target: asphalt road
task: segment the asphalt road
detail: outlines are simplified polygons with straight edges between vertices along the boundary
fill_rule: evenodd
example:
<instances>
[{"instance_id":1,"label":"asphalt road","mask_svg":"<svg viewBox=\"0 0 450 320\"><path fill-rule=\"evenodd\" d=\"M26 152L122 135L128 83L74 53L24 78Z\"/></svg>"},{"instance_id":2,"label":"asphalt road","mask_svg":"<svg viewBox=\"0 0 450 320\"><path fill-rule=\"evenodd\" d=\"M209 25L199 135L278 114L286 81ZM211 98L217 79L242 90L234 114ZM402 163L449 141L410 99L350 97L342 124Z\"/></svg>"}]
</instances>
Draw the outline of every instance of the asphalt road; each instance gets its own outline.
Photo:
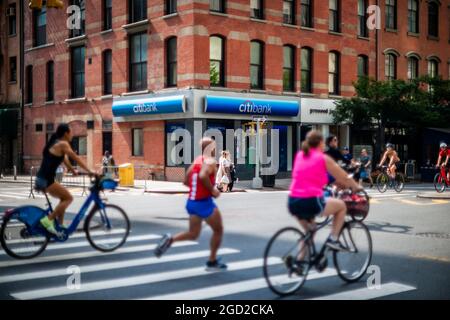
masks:
<instances>
[{"instance_id":1,"label":"asphalt road","mask_svg":"<svg viewBox=\"0 0 450 320\"><path fill-rule=\"evenodd\" d=\"M203 270L208 254L209 238L211 233L206 225L200 239L170 249L162 259L155 259L151 250L165 232L176 233L187 228L187 215L184 210L185 195L166 195L144 194L140 191L107 193L108 201L125 208L132 222L132 230L129 239L123 248L111 254L100 253L91 248L81 232L64 244L51 244L41 256L31 260L13 260L0 249L0 299L231 299L235 300L258 299L280 299L267 288L263 278L261 264L264 249L270 237L279 229L286 226L296 226L296 221L288 214L286 206L287 191L252 192L225 194L216 201L223 214L225 234L221 255L232 270L226 272L210 273ZM357 283L347 284L334 274L333 261L329 259L329 269L324 273L312 273L311 278L298 293L285 299L450 299L450 201L415 198L421 188L417 189L406 188L400 195L392 191L380 195L375 189L369 191L372 198L370 215L365 222L370 229L373 241L373 252L372 265L378 266L381 273L381 289L371 289L367 287L368 274ZM42 197L28 199L28 187L15 184L0 184L0 212L7 208L27 204L44 205L45 201ZM67 272L69 266L79 266L81 271L80 289L69 289L66 284L70 276ZM81 197L79 190L74 190L76 198L68 212L76 212L85 198ZM326 228L317 235L318 246L330 231Z\"/></svg>"}]
</instances>

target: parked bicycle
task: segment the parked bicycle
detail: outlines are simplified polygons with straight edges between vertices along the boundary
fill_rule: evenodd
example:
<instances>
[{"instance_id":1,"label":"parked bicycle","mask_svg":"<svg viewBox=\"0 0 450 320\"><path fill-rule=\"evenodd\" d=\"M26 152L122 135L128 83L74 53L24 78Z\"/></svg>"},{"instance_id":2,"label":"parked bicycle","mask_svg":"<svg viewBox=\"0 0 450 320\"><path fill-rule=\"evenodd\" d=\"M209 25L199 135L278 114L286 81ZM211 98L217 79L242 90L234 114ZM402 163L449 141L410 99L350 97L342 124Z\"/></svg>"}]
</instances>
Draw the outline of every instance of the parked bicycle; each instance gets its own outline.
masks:
<instances>
[{"instance_id":1,"label":"parked bicycle","mask_svg":"<svg viewBox=\"0 0 450 320\"><path fill-rule=\"evenodd\" d=\"M378 176L376 182L377 187L378 191L382 193L386 192L388 188L393 188L396 192L400 193L404 188L405 180L404 176L402 173L396 172L396 174L395 178L392 178L388 173L388 168L387 166L383 166L381 167L382 171Z\"/></svg>"},{"instance_id":2,"label":"parked bicycle","mask_svg":"<svg viewBox=\"0 0 450 320\"><path fill-rule=\"evenodd\" d=\"M50 214L53 210L51 203L46 193L44 193L49 207L45 210L36 206L26 206L20 207L6 211L0 231L0 241L6 253L14 258L21 259L29 259L37 256L43 252L50 241L59 242L65 242L76 231L79 224L83 219L91 204L94 204L87 216L84 223L84 229L87 239L93 248L103 252L108 252L116 250L125 243L130 231L130 223L127 215L124 210L115 205L105 204L99 195L102 190L113 190L117 187L117 183L113 180L98 176L92 182L90 189L90 194L68 228L63 228L59 225L57 220L55 220L55 227L58 232L57 236L44 229L40 223L40 219L46 215Z\"/></svg>"},{"instance_id":3,"label":"parked bicycle","mask_svg":"<svg viewBox=\"0 0 450 320\"><path fill-rule=\"evenodd\" d=\"M450 188L450 181L447 177L447 170L445 166L444 165L440 167L440 171L435 175L434 180L434 185L435 189L438 193L442 193L444 192L446 188Z\"/></svg>"},{"instance_id":4,"label":"parked bicycle","mask_svg":"<svg viewBox=\"0 0 450 320\"><path fill-rule=\"evenodd\" d=\"M263 274L270 289L275 293L281 296L293 294L301 288L305 282L311 268L315 267L318 272L324 272L328 265L328 254L330 249L324 244L318 252L314 242L315 233L330 223L331 218L327 217L323 222L317 224L310 230L306 234L294 227L289 227L279 230L270 240L264 252ZM332 251L333 260L338 276L346 282L356 282L364 276L371 261L372 255L372 241L370 233L365 224L356 220L352 219L345 222L340 234L339 239L345 249L341 251Z\"/></svg>"}]
</instances>

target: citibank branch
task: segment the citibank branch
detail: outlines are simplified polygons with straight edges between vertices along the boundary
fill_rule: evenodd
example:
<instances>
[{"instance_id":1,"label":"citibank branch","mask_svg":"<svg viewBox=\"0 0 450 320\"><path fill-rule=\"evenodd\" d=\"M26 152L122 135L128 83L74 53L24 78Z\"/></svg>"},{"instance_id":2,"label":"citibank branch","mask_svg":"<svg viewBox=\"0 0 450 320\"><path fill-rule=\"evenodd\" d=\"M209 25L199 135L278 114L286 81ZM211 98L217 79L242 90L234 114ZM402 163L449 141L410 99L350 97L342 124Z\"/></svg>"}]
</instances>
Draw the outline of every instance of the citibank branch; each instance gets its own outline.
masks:
<instances>
[{"instance_id":1,"label":"citibank branch","mask_svg":"<svg viewBox=\"0 0 450 320\"><path fill-rule=\"evenodd\" d=\"M167 180L181 180L184 176L184 171L198 152L198 142L203 135L210 136L216 140L219 152L228 149L237 168L238 176L241 180L254 178L257 151L262 155L263 168L272 168L277 165L277 178L290 177L293 160L299 141L299 128L301 112L301 101L299 97L274 96L265 94L254 94L225 91L191 89L169 91L159 94L149 94L114 98L112 110L117 127L122 128L113 138L119 140L113 144L129 144L118 149L124 150L119 156L118 162L133 162L141 164L154 165ZM261 144L258 150L256 144L259 119L261 132Z\"/></svg>"}]
</instances>

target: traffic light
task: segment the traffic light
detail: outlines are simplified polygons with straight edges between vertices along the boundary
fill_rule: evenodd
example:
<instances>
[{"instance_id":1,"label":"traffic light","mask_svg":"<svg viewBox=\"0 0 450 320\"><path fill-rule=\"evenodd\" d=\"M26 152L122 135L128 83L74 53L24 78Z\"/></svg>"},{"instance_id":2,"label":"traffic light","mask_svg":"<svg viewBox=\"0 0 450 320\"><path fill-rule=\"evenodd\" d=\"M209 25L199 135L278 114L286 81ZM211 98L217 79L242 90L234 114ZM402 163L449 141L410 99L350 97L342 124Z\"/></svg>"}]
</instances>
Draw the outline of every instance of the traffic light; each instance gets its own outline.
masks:
<instances>
[{"instance_id":1,"label":"traffic light","mask_svg":"<svg viewBox=\"0 0 450 320\"><path fill-rule=\"evenodd\" d=\"M41 9L43 4L43 0L30 0L29 5L30 9Z\"/></svg>"},{"instance_id":2,"label":"traffic light","mask_svg":"<svg viewBox=\"0 0 450 320\"><path fill-rule=\"evenodd\" d=\"M47 0L47 8L55 8L59 9L64 7L63 1L59 0Z\"/></svg>"}]
</instances>

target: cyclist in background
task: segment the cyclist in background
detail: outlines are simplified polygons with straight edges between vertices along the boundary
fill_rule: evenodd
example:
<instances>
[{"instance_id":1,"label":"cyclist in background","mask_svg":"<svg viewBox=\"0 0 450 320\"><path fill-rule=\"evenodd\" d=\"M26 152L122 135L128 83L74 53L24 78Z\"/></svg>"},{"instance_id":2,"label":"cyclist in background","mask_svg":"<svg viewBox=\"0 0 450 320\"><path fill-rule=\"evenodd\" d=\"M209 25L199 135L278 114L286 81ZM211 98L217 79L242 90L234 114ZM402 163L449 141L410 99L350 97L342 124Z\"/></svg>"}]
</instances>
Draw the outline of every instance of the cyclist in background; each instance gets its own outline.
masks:
<instances>
[{"instance_id":1,"label":"cyclist in background","mask_svg":"<svg viewBox=\"0 0 450 320\"><path fill-rule=\"evenodd\" d=\"M184 184L190 188L188 202L187 200L186 208L190 216L189 221L189 231L180 233L172 237L169 233L165 235L157 247L154 252L157 257L161 257L170 247L175 242L190 240L195 240L199 237L202 227L203 219L209 224L213 231L213 233L210 244L211 251L209 260L206 264L207 271L226 270L228 265L220 262L216 255L222 241L223 235L223 229L222 218L220 212L212 198L218 198L221 192L215 187L216 165L215 155L216 149L216 142L210 138L203 138L201 141L202 155L196 158L194 162L187 171Z\"/></svg>"},{"instance_id":2,"label":"cyclist in background","mask_svg":"<svg viewBox=\"0 0 450 320\"><path fill-rule=\"evenodd\" d=\"M442 166L446 167L447 169L447 179L450 180L450 165L449 161L450 157L450 150L447 145L447 144L443 142L443 143L440 144L440 148L437 162L436 167L439 168L441 164L441 160L442 162ZM445 162L444 160L445 157Z\"/></svg>"},{"instance_id":3,"label":"cyclist in background","mask_svg":"<svg viewBox=\"0 0 450 320\"><path fill-rule=\"evenodd\" d=\"M302 150L298 152L295 159L288 203L289 211L298 219L301 226L306 230L310 230L315 224L314 219L317 215L321 214L325 216L334 216L332 229L325 245L334 250L342 250L343 247L338 239L341 230L344 224L347 211L344 201L334 198L327 198L325 201L323 187L328 183L327 171L331 174L339 184L356 191L361 189L359 185L352 179L348 177L347 173L341 168L337 164L334 160L323 152L325 146L322 134L318 131L310 131L302 145Z\"/></svg>"},{"instance_id":4,"label":"cyclist in background","mask_svg":"<svg viewBox=\"0 0 450 320\"><path fill-rule=\"evenodd\" d=\"M400 161L400 158L399 158L397 153L394 148L394 144L388 143L386 145L386 150L379 164L379 167L383 166L383 165L389 157L388 170L388 175L393 179L395 179L397 167Z\"/></svg>"},{"instance_id":5,"label":"cyclist in background","mask_svg":"<svg viewBox=\"0 0 450 320\"><path fill-rule=\"evenodd\" d=\"M59 166L64 162L69 171L76 175L78 174L71 164L69 158L76 162L80 167L88 172L91 176L95 174L72 149L70 144L73 136L69 125L65 124L60 124L45 146L43 152L43 159L39 170L36 177L35 186L37 190L43 191L60 200L54 211L40 220L41 225L49 232L56 235L58 234L54 224L54 219L57 218L61 227L68 228L63 224L64 218L64 214L66 210L73 201L73 197L67 189L55 180L56 173Z\"/></svg>"}]
</instances>

